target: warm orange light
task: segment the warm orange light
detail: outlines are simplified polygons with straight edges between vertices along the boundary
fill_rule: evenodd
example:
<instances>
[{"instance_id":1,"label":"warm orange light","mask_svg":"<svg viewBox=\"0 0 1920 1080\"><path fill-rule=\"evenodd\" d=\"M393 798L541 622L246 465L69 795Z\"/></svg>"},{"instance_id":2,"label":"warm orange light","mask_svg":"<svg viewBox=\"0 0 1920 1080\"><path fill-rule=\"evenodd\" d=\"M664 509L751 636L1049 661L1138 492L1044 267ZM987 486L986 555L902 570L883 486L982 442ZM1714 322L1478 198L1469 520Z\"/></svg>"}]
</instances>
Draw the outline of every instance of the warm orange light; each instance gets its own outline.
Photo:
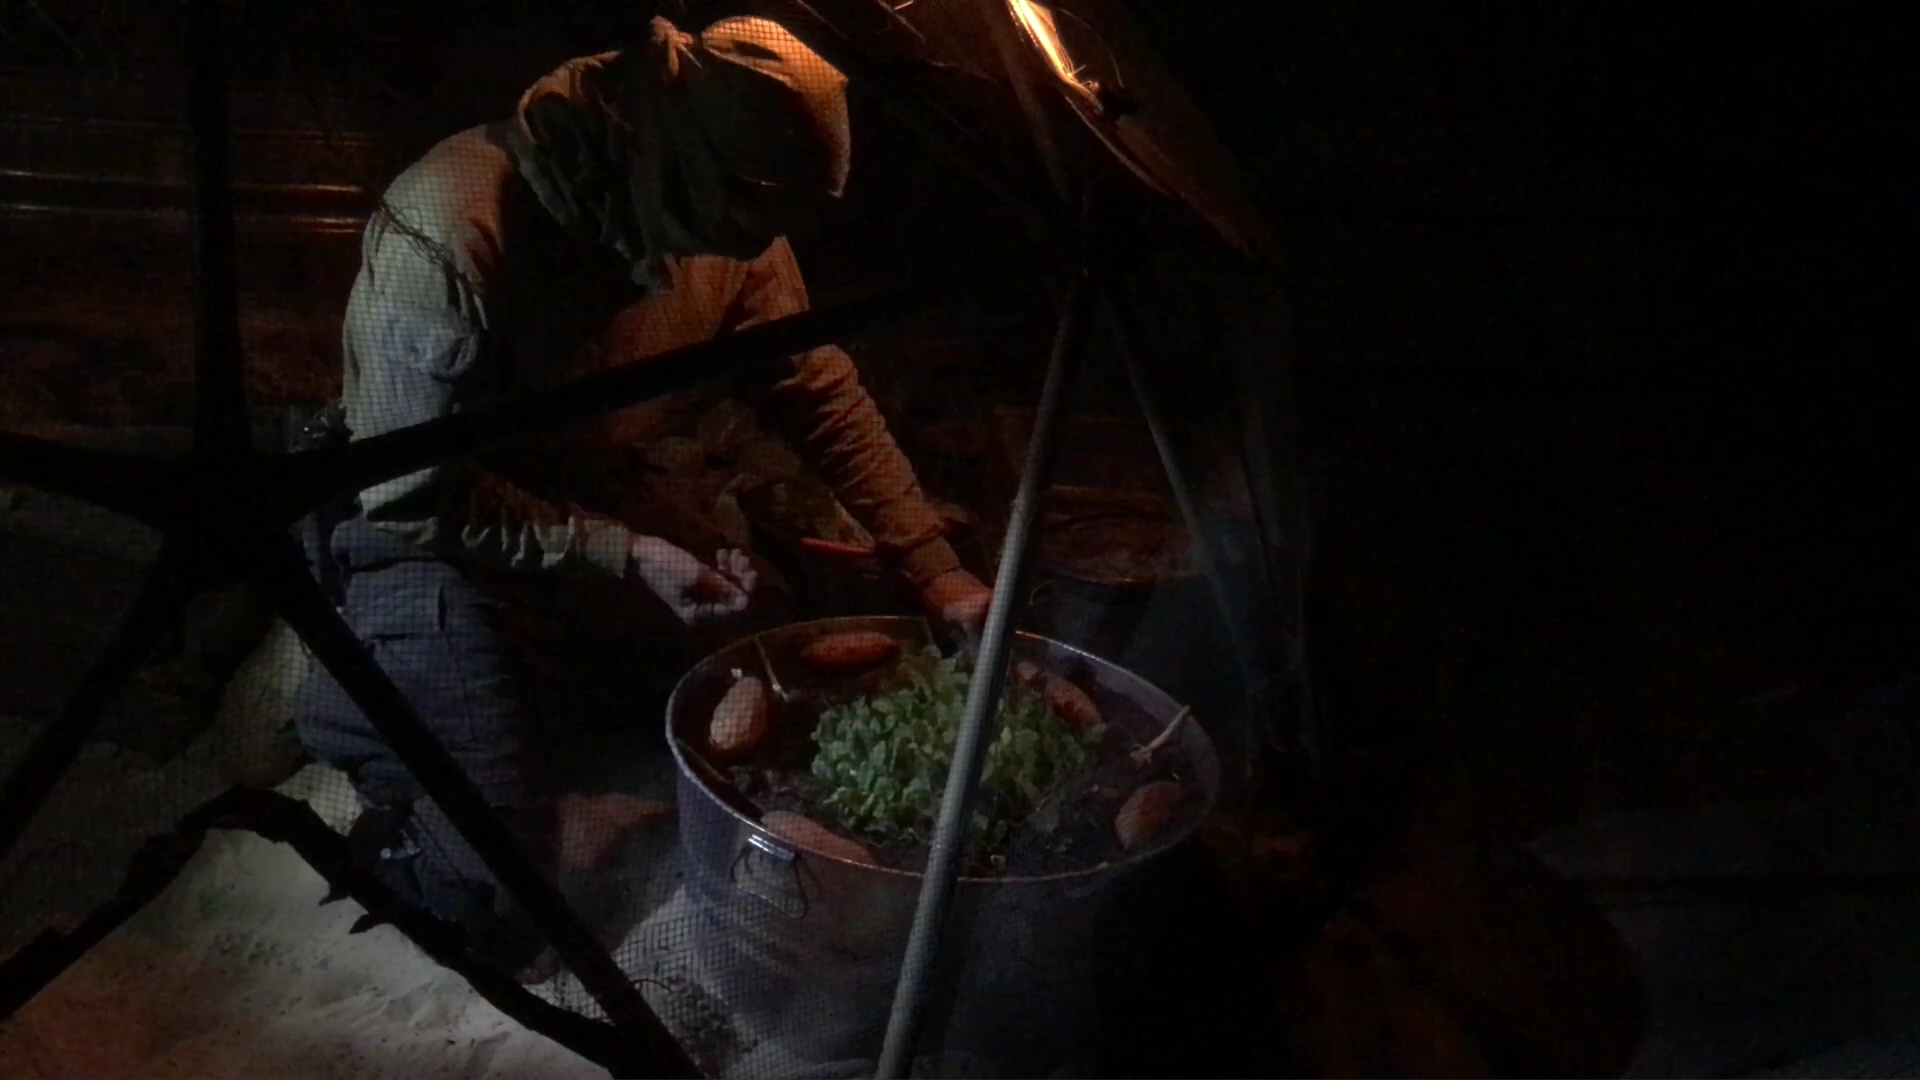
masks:
<instances>
[{"instance_id":1,"label":"warm orange light","mask_svg":"<svg viewBox=\"0 0 1920 1080\"><path fill-rule=\"evenodd\" d=\"M1059 34L1051 9L1031 0L1008 0L1010 10L1042 52L1058 77L1078 89L1085 89L1079 78L1079 67L1073 63Z\"/></svg>"}]
</instances>

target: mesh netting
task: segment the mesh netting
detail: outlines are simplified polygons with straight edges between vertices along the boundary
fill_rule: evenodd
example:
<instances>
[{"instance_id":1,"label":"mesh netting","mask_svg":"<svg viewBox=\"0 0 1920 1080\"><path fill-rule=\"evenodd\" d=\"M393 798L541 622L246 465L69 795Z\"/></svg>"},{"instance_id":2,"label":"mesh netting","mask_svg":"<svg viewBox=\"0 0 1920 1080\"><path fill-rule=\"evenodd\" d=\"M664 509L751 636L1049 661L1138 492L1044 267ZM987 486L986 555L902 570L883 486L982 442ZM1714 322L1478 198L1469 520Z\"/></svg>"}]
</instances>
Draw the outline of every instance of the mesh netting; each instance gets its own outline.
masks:
<instances>
[{"instance_id":1,"label":"mesh netting","mask_svg":"<svg viewBox=\"0 0 1920 1080\"><path fill-rule=\"evenodd\" d=\"M944 13L924 26L948 59L915 91L950 107L908 123L782 26L720 9L486 24L442 41L431 20L250 14L228 25L240 377L254 451L274 464L182 520L129 492L107 495L170 525L176 544L41 489L0 489L0 631L6 635L0 767L66 769L0 869L7 955L57 942L121 895L158 837L231 788L277 792L318 813L319 839L252 803L229 803L123 927L0 1031L0 1058L27 1075L74 1069L575 1076L601 1045L563 1021L537 1025L570 1048L539 1041L494 1009L516 983L572 1017L633 1022L633 988L699 1068L720 1075L872 1075L886 1034L964 702L954 687L901 704L914 666L972 658L1019 505L1043 506L1008 614L1010 719L991 752L944 949L933 955L914 1069L933 1075L1071 1074L1144 1049L1126 1033L1186 1012L1159 997L1120 994L1181 963L1176 939L1128 927L1183 917L1179 845L1244 788L1286 660L1289 599L1268 479L1244 464L1261 422L1241 380L1271 359L1272 340L1246 330L1261 301L1195 284L1228 272L1196 216L1154 234L1202 254L1126 264L1107 299L1062 322L1069 289L1032 222L916 141L934 116L953 148L1047 197L985 25ZM157 11L109 6L84 18L36 6L17 83L39 111L16 122L45 189L10 194L9 240L51 253L10 287L0 420L12 434L184 462L219 345L196 342L183 61ZM100 711L78 690L150 569L192 597L129 655L125 684ZM754 368L694 349L762 333L924 280L925 294ZM298 562L272 563L277 533L249 532L209 570L188 551L298 487ZM339 491L310 472L437 422L455 453L407 451ZM1064 144L1121 220L1155 218L1089 128ZM771 686L737 746L713 717L750 667ZM831 718L857 707L874 745L833 775ZM69 700L93 729L72 762L40 736ZM651 358L690 377L666 394L617 381ZM458 426L532 401L526 436ZM113 1047L76 1034L86 1012L131 1018ZM600 944L619 972L580 970L570 926ZM860 40L897 60L902 29L884 15ZM792 5L769 9L813 42L841 41ZM566 399L584 384L631 404L609 412ZM1058 418L1040 403L1050 368L1067 379ZM1060 452L1036 464L1029 449L1057 418ZM560 929L537 880L564 900ZM1172 978L1218 980L1191 961Z\"/></svg>"},{"instance_id":2,"label":"mesh netting","mask_svg":"<svg viewBox=\"0 0 1920 1080\"><path fill-rule=\"evenodd\" d=\"M904 1003L924 1006L886 1069L939 1075L1784 1074L1896 1063L1911 1044L1914 772L1911 573L1889 454L1912 397L1845 365L1892 294L1869 258L1880 223L1808 244L1865 190L1796 212L1775 204L1798 161L1840 178L1831 109L1807 109L1807 38L1745 88L1719 26L1695 50L1668 25L1615 53L1583 15L1541 4L1525 19L1339 5L1157 4L1069 0L230 4L24 0L0 5L0 1050L13 1075L556 1075L703 1070L724 1075L873 1075ZM1265 236L1201 118L1159 72L1161 50L1239 123L1265 208L1285 207L1305 340L1316 349L1328 560L1315 560L1316 635L1339 725L1323 733L1301 681L1302 500L1291 486L1279 315ZM949 862L931 857L973 651L1008 646L1006 705ZM1849 323L1803 344L1835 382L1760 390L1789 333L1824 309ZM1022 535L1022 509L1037 512L1026 564L985 632L978 607ZM909 931L943 868L956 874L944 941ZM1754 116L1792 154L1751 155L1728 108L1779 99ZM226 43L191 37L179 16L220 8ZM1653 194L1708 161L1696 199ZM1689 109L1680 84L1711 87L1712 109ZM1879 88L1852 56L1842 85Z\"/></svg>"}]
</instances>

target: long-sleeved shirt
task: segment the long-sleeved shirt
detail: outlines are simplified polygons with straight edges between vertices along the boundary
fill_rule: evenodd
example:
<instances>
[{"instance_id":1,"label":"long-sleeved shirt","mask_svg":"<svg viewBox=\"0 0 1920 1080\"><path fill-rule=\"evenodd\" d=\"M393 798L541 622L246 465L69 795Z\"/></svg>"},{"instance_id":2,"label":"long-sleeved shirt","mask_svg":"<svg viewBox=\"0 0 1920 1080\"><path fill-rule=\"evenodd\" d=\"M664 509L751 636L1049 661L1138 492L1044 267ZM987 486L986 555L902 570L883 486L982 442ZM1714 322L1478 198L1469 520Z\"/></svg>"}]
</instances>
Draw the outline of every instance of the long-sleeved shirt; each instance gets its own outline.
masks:
<instances>
[{"instance_id":1,"label":"long-sleeved shirt","mask_svg":"<svg viewBox=\"0 0 1920 1080\"><path fill-rule=\"evenodd\" d=\"M343 332L345 413L354 437L360 439L561 383L601 367L691 344L807 310L807 294L791 249L783 239L749 262L708 255L672 260L670 290L647 292L632 284L628 268L610 253L585 248L546 213L527 187L498 128L474 128L443 141L393 183L364 234L361 267L349 300ZM434 550L457 550L501 569L625 573L634 533L619 520L583 509L575 493L604 489L609 452L617 452L617 417L571 438L533 440L499 453L406 475L362 492L359 506L368 521ZM844 351L829 346L794 357L784 373L752 394L768 424L791 442L910 578L921 584L960 565L916 479ZM622 355L608 355L599 345L617 319Z\"/></svg>"}]
</instances>

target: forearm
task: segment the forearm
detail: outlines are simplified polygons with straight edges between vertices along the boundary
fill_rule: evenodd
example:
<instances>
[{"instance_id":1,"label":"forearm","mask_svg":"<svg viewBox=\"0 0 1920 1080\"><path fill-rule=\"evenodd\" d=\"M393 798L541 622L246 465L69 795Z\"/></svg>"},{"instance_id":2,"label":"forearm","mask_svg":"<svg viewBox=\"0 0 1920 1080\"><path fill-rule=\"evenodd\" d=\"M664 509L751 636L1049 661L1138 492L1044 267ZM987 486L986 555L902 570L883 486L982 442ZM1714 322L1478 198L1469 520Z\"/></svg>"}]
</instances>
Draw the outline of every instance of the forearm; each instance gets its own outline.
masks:
<instances>
[{"instance_id":1,"label":"forearm","mask_svg":"<svg viewBox=\"0 0 1920 1080\"><path fill-rule=\"evenodd\" d=\"M788 373L769 387L761 410L796 448L811 468L834 489L841 502L916 584L923 584L961 564L943 537L943 521L923 492L912 466L889 432L882 414L859 380L855 366L844 351L829 346L795 358Z\"/></svg>"},{"instance_id":2,"label":"forearm","mask_svg":"<svg viewBox=\"0 0 1920 1080\"><path fill-rule=\"evenodd\" d=\"M487 566L505 570L555 572L623 577L629 574L629 553L636 538L632 530L616 520L582 512L539 497L509 479L468 464L416 474L405 491L377 490L362 495L363 510L368 521L430 550L459 555Z\"/></svg>"},{"instance_id":3,"label":"forearm","mask_svg":"<svg viewBox=\"0 0 1920 1080\"><path fill-rule=\"evenodd\" d=\"M924 494L908 460L895 443L880 412L859 379L851 358L838 347L826 347L793 357L773 383L756 388L756 403L764 417L797 449L811 468L834 488L842 503L911 579L921 586L960 565L944 538L942 522ZM808 300L798 268L787 242L777 240L752 266L727 322L735 331L807 310Z\"/></svg>"},{"instance_id":4,"label":"forearm","mask_svg":"<svg viewBox=\"0 0 1920 1080\"><path fill-rule=\"evenodd\" d=\"M466 498L449 504L449 512L442 520L443 536L478 561L505 569L590 574L623 577L630 575L630 552L636 539L632 530L612 518L591 514L538 496L500 474L469 470Z\"/></svg>"}]
</instances>

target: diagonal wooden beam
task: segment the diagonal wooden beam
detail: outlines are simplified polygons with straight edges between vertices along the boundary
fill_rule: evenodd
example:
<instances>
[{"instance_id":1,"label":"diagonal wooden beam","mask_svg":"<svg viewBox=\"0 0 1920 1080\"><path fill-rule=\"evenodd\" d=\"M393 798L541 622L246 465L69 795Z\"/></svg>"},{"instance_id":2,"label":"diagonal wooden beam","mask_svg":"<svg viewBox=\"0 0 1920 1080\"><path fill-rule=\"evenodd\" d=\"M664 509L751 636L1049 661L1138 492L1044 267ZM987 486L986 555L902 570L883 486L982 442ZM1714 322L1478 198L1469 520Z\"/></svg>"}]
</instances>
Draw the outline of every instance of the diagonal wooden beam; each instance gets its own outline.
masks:
<instances>
[{"instance_id":1,"label":"diagonal wooden beam","mask_svg":"<svg viewBox=\"0 0 1920 1080\"><path fill-rule=\"evenodd\" d=\"M170 517L177 469L173 462L80 447L11 432L0 432L0 482L16 484L67 497L76 498L157 528L164 528Z\"/></svg>"},{"instance_id":2,"label":"diagonal wooden beam","mask_svg":"<svg viewBox=\"0 0 1920 1080\"><path fill-rule=\"evenodd\" d=\"M931 297L954 294L962 284L940 293L926 288L896 288L860 300L790 316L735 334L629 363L486 411L453 415L354 442L339 451L295 455L275 464L285 471L277 490L274 514L288 524L332 499L350 496L376 484L505 443L559 429L651 399L703 384L729 379L872 328L921 306Z\"/></svg>"}]
</instances>

